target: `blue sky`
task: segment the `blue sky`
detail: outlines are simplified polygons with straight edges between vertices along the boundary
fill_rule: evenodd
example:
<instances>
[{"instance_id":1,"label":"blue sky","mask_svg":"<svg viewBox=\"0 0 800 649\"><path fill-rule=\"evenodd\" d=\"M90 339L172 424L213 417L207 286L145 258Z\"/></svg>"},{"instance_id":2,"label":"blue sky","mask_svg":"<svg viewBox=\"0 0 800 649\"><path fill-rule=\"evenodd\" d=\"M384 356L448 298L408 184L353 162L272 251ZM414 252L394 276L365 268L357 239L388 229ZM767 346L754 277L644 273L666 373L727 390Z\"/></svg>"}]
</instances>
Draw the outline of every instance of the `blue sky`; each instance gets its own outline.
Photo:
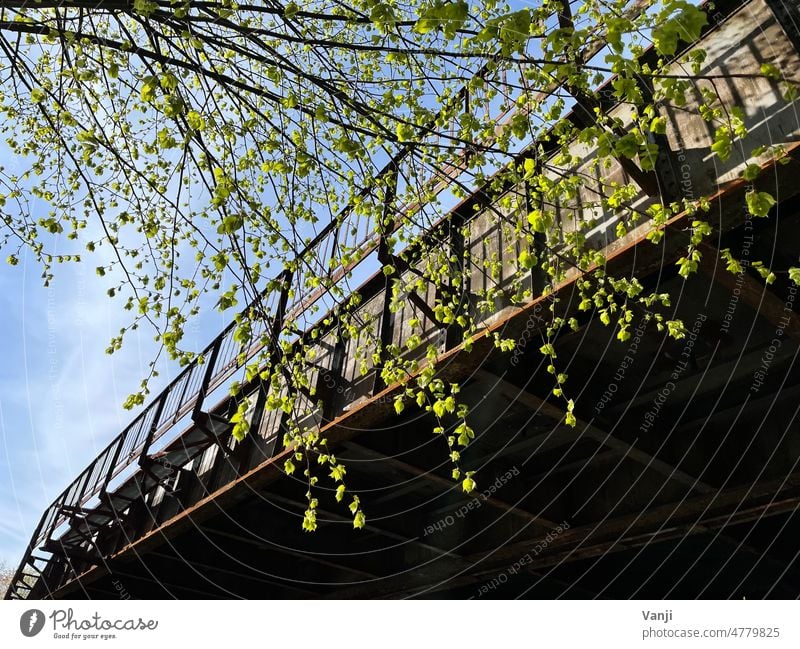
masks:
<instances>
[{"instance_id":1,"label":"blue sky","mask_svg":"<svg viewBox=\"0 0 800 649\"><path fill-rule=\"evenodd\" d=\"M109 357L104 352L105 343L121 323L111 300L106 296L88 267L62 267L50 289L43 289L37 265L24 255L18 267L0 266L0 297L4 316L0 322L0 347L4 361L0 368L0 433L3 439L0 454L0 556L11 563L17 562L44 508L122 426L129 415L118 406L147 366L147 354L154 350L144 336L138 336L140 345L130 345L120 355Z\"/></svg>"},{"instance_id":2,"label":"blue sky","mask_svg":"<svg viewBox=\"0 0 800 649\"><path fill-rule=\"evenodd\" d=\"M105 294L109 284L95 274L92 261L56 267L56 278L50 288L42 287L41 268L24 254L15 268L0 262L0 349L3 361L0 365L0 560L16 566L43 511L63 489L134 416L120 407L126 396L137 388L157 350L151 330L143 329L129 339L120 352L110 356L104 352L109 340L128 320L120 300L112 300ZM187 343L196 349L205 345L222 326L223 317L210 314L201 323L187 328ZM159 385L176 373L175 368L163 365Z\"/></svg>"}]
</instances>

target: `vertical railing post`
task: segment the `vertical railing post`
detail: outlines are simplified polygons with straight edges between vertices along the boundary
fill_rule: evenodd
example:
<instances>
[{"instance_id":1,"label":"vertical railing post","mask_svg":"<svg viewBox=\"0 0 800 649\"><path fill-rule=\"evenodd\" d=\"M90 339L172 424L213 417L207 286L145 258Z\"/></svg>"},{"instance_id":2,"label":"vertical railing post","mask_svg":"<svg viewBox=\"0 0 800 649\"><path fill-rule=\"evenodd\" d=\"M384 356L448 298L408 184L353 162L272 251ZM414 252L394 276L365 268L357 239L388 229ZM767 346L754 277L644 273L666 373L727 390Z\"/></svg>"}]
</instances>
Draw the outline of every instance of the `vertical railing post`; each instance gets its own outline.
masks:
<instances>
[{"instance_id":1,"label":"vertical railing post","mask_svg":"<svg viewBox=\"0 0 800 649\"><path fill-rule=\"evenodd\" d=\"M448 265L450 272L447 286L437 289L437 299L441 298L452 301L457 314L462 309L470 310L469 296L470 292L470 275L465 263L464 218L459 214L453 212L447 222L447 232L449 256ZM449 350L461 343L463 339L464 331L462 326L455 322L449 324L445 330L444 341L445 349Z\"/></svg>"},{"instance_id":2,"label":"vertical railing post","mask_svg":"<svg viewBox=\"0 0 800 649\"><path fill-rule=\"evenodd\" d=\"M156 405L154 415L139 457L138 463L140 467L144 468L147 463L148 457L149 449L159 425L161 415L168 397L169 392L166 389L161 395Z\"/></svg>"},{"instance_id":3,"label":"vertical railing post","mask_svg":"<svg viewBox=\"0 0 800 649\"><path fill-rule=\"evenodd\" d=\"M664 204L681 200L680 192L678 163L676 154L672 150L666 134L650 133L648 135L651 142L658 147L658 152L653 163L653 171L658 181L658 188ZM637 84L646 103L654 103L654 87L651 77L643 76L637 79ZM604 112L610 110L611 106L603 106Z\"/></svg>"},{"instance_id":4,"label":"vertical railing post","mask_svg":"<svg viewBox=\"0 0 800 649\"><path fill-rule=\"evenodd\" d=\"M31 538L31 541L28 547L27 555L31 555L34 550L35 546L39 544L43 539L41 538L44 524L49 512L53 507L52 505L46 509L38 524L38 525Z\"/></svg>"},{"instance_id":5,"label":"vertical railing post","mask_svg":"<svg viewBox=\"0 0 800 649\"><path fill-rule=\"evenodd\" d=\"M472 106L471 105L471 97L469 88L465 86L462 90L463 94L464 108L464 114L470 115ZM474 147L469 143L465 143L463 155L464 161L464 165L467 166L475 151Z\"/></svg>"},{"instance_id":6,"label":"vertical railing post","mask_svg":"<svg viewBox=\"0 0 800 649\"><path fill-rule=\"evenodd\" d=\"M269 385L260 378L257 382L258 388L251 421L249 423L250 434L246 436L237 451L238 459L237 475L243 475L250 468L253 451L256 447L255 438L259 433L264 416L267 393Z\"/></svg>"},{"instance_id":7,"label":"vertical railing post","mask_svg":"<svg viewBox=\"0 0 800 649\"><path fill-rule=\"evenodd\" d=\"M278 349L280 335L284 327L284 322L286 315L290 290L294 274L293 270L287 269L282 272L281 287L281 291L271 329L271 339Z\"/></svg>"},{"instance_id":8,"label":"vertical railing post","mask_svg":"<svg viewBox=\"0 0 800 649\"><path fill-rule=\"evenodd\" d=\"M293 271L289 269L285 269L281 274L281 289L276 310L270 328L270 337L269 342L272 346L268 356L271 371L279 359L281 352L280 337L284 329L290 290L294 275Z\"/></svg>"},{"instance_id":9,"label":"vertical railing post","mask_svg":"<svg viewBox=\"0 0 800 649\"><path fill-rule=\"evenodd\" d=\"M178 414L181 410L183 406L187 391L192 378L192 374L195 370L196 365L196 361L194 361L192 366L188 367L185 374L185 378L183 387L179 398L176 403L175 409L176 419Z\"/></svg>"},{"instance_id":10,"label":"vertical railing post","mask_svg":"<svg viewBox=\"0 0 800 649\"><path fill-rule=\"evenodd\" d=\"M79 477L80 481L80 488L76 490L72 503L66 503L64 504L70 507L79 507L83 500L84 495L86 492L88 485L97 462L97 458L95 458Z\"/></svg>"},{"instance_id":11,"label":"vertical railing post","mask_svg":"<svg viewBox=\"0 0 800 649\"><path fill-rule=\"evenodd\" d=\"M529 276L532 298L535 298L543 293L548 280L546 272L542 268L542 263L537 263L530 271ZM538 232L534 232L532 245L534 254L542 261L546 253L545 240L545 235ZM534 205L530 185L527 179L524 183L526 214L541 206ZM535 165L535 172L539 174L540 164L537 158Z\"/></svg>"},{"instance_id":12,"label":"vertical railing post","mask_svg":"<svg viewBox=\"0 0 800 649\"><path fill-rule=\"evenodd\" d=\"M378 250L378 260L382 267L391 262L391 250L389 244L389 237L393 235L397 225L396 215L394 213L399 171L397 166L393 165L387 174L381 221L379 225L380 236ZM382 376L382 371L386 356L385 350L391 344L394 334L395 317L390 307L392 294L391 288L394 278L390 275L386 275L384 284L383 301L380 324L379 341L380 346L379 353L382 362L375 364L372 394L376 394L386 387L386 383Z\"/></svg>"},{"instance_id":13,"label":"vertical railing post","mask_svg":"<svg viewBox=\"0 0 800 649\"><path fill-rule=\"evenodd\" d=\"M339 400L336 399L337 391L336 387L341 385L344 379L343 373L346 350L346 346L343 338L341 334L341 328L337 327L335 337L331 367L328 373L331 379L332 383L323 380L322 384L323 392L323 406L322 413L323 421L330 421L334 419L339 409Z\"/></svg>"},{"instance_id":14,"label":"vertical railing post","mask_svg":"<svg viewBox=\"0 0 800 649\"><path fill-rule=\"evenodd\" d=\"M208 364L205 370L201 385L200 385L191 417L194 422L199 419L202 408L214 370L224 336L217 337L212 346L210 357L206 361Z\"/></svg>"},{"instance_id":15,"label":"vertical railing post","mask_svg":"<svg viewBox=\"0 0 800 649\"><path fill-rule=\"evenodd\" d=\"M101 494L105 494L112 478L123 447L126 439L126 434L131 430L129 426L123 433L117 437L117 446L103 481L100 491Z\"/></svg>"},{"instance_id":16,"label":"vertical railing post","mask_svg":"<svg viewBox=\"0 0 800 649\"><path fill-rule=\"evenodd\" d=\"M269 326L269 332L267 361L269 370L271 373L278 360L281 351L280 342L280 336L284 327L291 285L294 275L294 271L290 269L285 269L281 274L280 293L276 307L276 311ZM279 430L283 430L285 426L284 421L288 414L281 410L279 426ZM272 388L271 382L265 386L265 391ZM261 384L266 384L263 380Z\"/></svg>"}]
</instances>

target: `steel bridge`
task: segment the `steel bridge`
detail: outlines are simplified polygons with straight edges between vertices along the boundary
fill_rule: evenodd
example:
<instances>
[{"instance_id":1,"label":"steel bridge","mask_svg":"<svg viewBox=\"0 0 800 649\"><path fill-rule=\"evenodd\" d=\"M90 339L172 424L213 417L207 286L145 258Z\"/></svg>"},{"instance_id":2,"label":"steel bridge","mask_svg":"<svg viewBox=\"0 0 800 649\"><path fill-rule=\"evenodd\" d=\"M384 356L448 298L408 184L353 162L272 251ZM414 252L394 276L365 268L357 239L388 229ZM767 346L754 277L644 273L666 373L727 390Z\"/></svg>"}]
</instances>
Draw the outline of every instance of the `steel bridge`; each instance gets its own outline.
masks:
<instances>
[{"instance_id":1,"label":"steel bridge","mask_svg":"<svg viewBox=\"0 0 800 649\"><path fill-rule=\"evenodd\" d=\"M316 345L314 377L320 408L308 400L303 425L320 428L347 467L350 489L360 494L369 521L357 531L329 494L321 497L317 532L301 533L305 484L280 470L291 451L282 447L288 413L265 409L269 388L256 379L245 385L251 433L240 443L232 437L229 420L237 405L227 385L262 345L243 348L235 341L233 322L146 407L44 511L6 598L225 597L596 597L797 596L800 592L797 537L800 529L800 437L798 429L800 323L794 289L784 275L768 287L747 271L734 276L723 269L718 249L743 250L780 268L796 265L800 238L800 158L798 104L786 103L773 82L746 76L773 62L788 79L800 80L800 12L781 0L720 1L712 10L700 46L708 52L702 73L735 76L716 82L723 101L747 106L747 150L762 144L785 144L788 164L766 164L756 184L780 199L770 218L753 222L742 208L748 184L739 179L741 165L711 159L709 127L690 111L662 110L670 124L655 171L646 172L621 159L598 182L634 183L641 190L631 206L642 210L655 200L711 195L714 244L706 244L699 278L685 285L673 266L688 240L692 214L682 213L667 223L659 246L644 241L649 224L617 237L615 213L593 209L592 241L608 258L609 273L636 274L645 285L677 295L675 311L692 333L688 341L635 334L635 346L613 342L614 332L575 307L575 272L558 287L563 314L578 317L580 326L554 343L579 393L577 427L569 427L537 350L549 300L540 274L529 275L533 298L517 305L502 295L469 348L434 316L435 293L411 294L402 310L390 312L387 278L378 271L357 289L366 333L360 338L343 338L332 324ZM374 366L364 375L356 352L368 338L404 346L411 318L423 322L425 341L439 348L439 377L462 383L476 439L463 456L478 471L479 495L466 495L454 484L430 415L410 408L397 416L392 402L403 386L383 384ZM361 264L386 263L388 230L347 209L306 246L296 272L285 271L276 289L262 297L272 344L280 342L288 322L306 324L305 338L319 320L309 314L326 299L326 289L306 290L306 278L326 273L336 283ZM523 188L485 186L430 226L404 253L411 273L431 245L469 252L475 263L463 308L475 310L475 294L490 285L509 286L520 249L512 224L521 215L496 209L503 196L525 192ZM591 98L578 96L570 120L584 125L594 104L625 121L624 108L614 103L605 85ZM435 194L459 175L457 160L430 187ZM519 341L513 355L496 350L494 333ZM588 170L595 152L575 142L571 147ZM388 177L409 161L403 151L381 172ZM349 260L336 256L341 247L360 251ZM500 268L492 277L483 261ZM576 227L563 215L564 230Z\"/></svg>"}]
</instances>

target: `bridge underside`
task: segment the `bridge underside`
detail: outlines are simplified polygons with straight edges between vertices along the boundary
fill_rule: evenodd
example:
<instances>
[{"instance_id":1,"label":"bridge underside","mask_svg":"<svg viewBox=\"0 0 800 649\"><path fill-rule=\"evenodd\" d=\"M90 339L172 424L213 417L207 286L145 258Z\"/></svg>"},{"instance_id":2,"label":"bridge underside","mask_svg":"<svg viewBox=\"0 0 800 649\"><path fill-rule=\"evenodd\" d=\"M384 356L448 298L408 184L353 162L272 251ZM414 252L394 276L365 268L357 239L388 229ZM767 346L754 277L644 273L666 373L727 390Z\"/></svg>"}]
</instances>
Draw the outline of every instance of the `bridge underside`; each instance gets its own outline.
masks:
<instances>
[{"instance_id":1,"label":"bridge underside","mask_svg":"<svg viewBox=\"0 0 800 649\"><path fill-rule=\"evenodd\" d=\"M800 446L797 416L800 402L799 323L793 309L794 294L785 275L767 288L750 270L737 277L715 267L712 247L697 277L685 284L671 265L686 224L678 222L663 246L632 245L612 260L619 268L652 269L647 287L671 292L676 315L693 334L676 342L652 331L619 344L610 328L583 314L578 330L559 337L556 346L579 417L576 428L566 427L560 400L547 396L553 384L539 353L541 318L547 318L546 299L499 317L493 329L519 342L516 355L496 351L489 336L477 340L471 353L456 348L442 364L442 376L461 379L476 439L463 456L464 467L476 470L477 495L465 495L451 479L445 439L430 433L435 424L428 414L410 409L395 416L390 389L356 405L325 428L347 468L349 488L358 493L368 518L366 528L354 531L349 514L326 487L319 488L319 529L313 534L300 531L306 484L280 471L286 452L260 462L222 455L206 477L211 486L214 472L237 471L243 475L188 507L167 497L124 528L131 538L99 566L75 565L79 575L49 595L58 598L133 598L476 597L587 598L796 597L800 591L797 538L800 534ZM783 201L775 218L732 228L715 246L739 251L749 235L755 234L750 259L770 259L783 269L795 263L800 232L799 202ZM573 314L571 284L559 293L563 310ZM258 453L245 443L237 453ZM784 173L797 176L796 161Z\"/></svg>"}]
</instances>

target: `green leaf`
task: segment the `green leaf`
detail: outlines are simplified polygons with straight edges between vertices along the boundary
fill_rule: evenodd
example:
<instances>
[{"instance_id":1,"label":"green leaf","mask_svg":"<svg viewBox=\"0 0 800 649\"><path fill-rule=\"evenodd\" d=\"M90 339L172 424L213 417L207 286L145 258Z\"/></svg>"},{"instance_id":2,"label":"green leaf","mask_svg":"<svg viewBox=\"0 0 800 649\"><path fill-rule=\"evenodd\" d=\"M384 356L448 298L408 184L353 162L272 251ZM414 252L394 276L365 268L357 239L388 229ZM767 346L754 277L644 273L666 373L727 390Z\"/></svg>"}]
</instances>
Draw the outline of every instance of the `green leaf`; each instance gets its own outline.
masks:
<instances>
[{"instance_id":1,"label":"green leaf","mask_svg":"<svg viewBox=\"0 0 800 649\"><path fill-rule=\"evenodd\" d=\"M639 151L639 141L636 135L628 133L617 140L614 145L614 149L618 154L628 158L633 158L637 156Z\"/></svg>"},{"instance_id":2,"label":"green leaf","mask_svg":"<svg viewBox=\"0 0 800 649\"><path fill-rule=\"evenodd\" d=\"M468 17L468 4L463 0L457 0L453 2L445 2L437 1L427 6L420 12L420 16L413 28L414 33L423 35L437 29L442 31L446 39L454 38L458 30L463 27Z\"/></svg>"},{"instance_id":3,"label":"green leaf","mask_svg":"<svg viewBox=\"0 0 800 649\"><path fill-rule=\"evenodd\" d=\"M733 146L730 131L727 126L721 126L715 131L714 141L710 148L723 161L728 159L731 155Z\"/></svg>"},{"instance_id":4,"label":"green leaf","mask_svg":"<svg viewBox=\"0 0 800 649\"><path fill-rule=\"evenodd\" d=\"M529 251L526 250L519 254L519 263L521 267L526 269L530 269L534 268L538 264L538 260L537 256Z\"/></svg>"},{"instance_id":5,"label":"green leaf","mask_svg":"<svg viewBox=\"0 0 800 649\"><path fill-rule=\"evenodd\" d=\"M552 358L556 358L556 353L554 347L551 343L546 343L540 347L540 351L543 355L548 356Z\"/></svg>"},{"instance_id":6,"label":"green leaf","mask_svg":"<svg viewBox=\"0 0 800 649\"><path fill-rule=\"evenodd\" d=\"M691 44L699 38L702 28L708 21L705 12L686 2L673 2L672 7L681 7L680 11L672 17L660 23L652 32L652 38L654 45L660 54L670 56L675 54L679 39Z\"/></svg>"},{"instance_id":7,"label":"green leaf","mask_svg":"<svg viewBox=\"0 0 800 649\"><path fill-rule=\"evenodd\" d=\"M158 9L158 4L149 0L134 0L133 7L135 12L142 15L146 17L151 15L153 13Z\"/></svg>"},{"instance_id":8,"label":"green leaf","mask_svg":"<svg viewBox=\"0 0 800 649\"><path fill-rule=\"evenodd\" d=\"M205 127L205 121L201 115L196 111L192 110L187 113L186 118L187 122L191 128L197 131L202 131Z\"/></svg>"},{"instance_id":9,"label":"green leaf","mask_svg":"<svg viewBox=\"0 0 800 649\"><path fill-rule=\"evenodd\" d=\"M353 527L356 529L362 529L365 525L366 519L362 510L358 510L355 514L353 521Z\"/></svg>"},{"instance_id":10,"label":"green leaf","mask_svg":"<svg viewBox=\"0 0 800 649\"><path fill-rule=\"evenodd\" d=\"M243 419L237 422L236 422L232 430L232 435L236 440L241 442L247 435L250 429L250 423L245 419Z\"/></svg>"},{"instance_id":11,"label":"green leaf","mask_svg":"<svg viewBox=\"0 0 800 649\"><path fill-rule=\"evenodd\" d=\"M795 267L791 267L788 271L789 277L792 282L800 286L800 268Z\"/></svg>"},{"instance_id":12,"label":"green leaf","mask_svg":"<svg viewBox=\"0 0 800 649\"><path fill-rule=\"evenodd\" d=\"M304 518L302 524L303 531L312 532L317 529L316 514L316 510L310 507L305 511Z\"/></svg>"},{"instance_id":13,"label":"green leaf","mask_svg":"<svg viewBox=\"0 0 800 649\"><path fill-rule=\"evenodd\" d=\"M666 119L663 117L656 117L651 120L649 127L649 130L653 133L662 135L666 133Z\"/></svg>"},{"instance_id":14,"label":"green leaf","mask_svg":"<svg viewBox=\"0 0 800 649\"><path fill-rule=\"evenodd\" d=\"M535 174L536 168L536 163L535 159L531 158L526 158L523 163L524 173L524 177L527 179L531 178Z\"/></svg>"},{"instance_id":15,"label":"green leaf","mask_svg":"<svg viewBox=\"0 0 800 649\"><path fill-rule=\"evenodd\" d=\"M462 421L462 422L454 431L457 436L457 441L460 446L467 446L474 437L474 432L471 427L467 425L466 421Z\"/></svg>"},{"instance_id":16,"label":"green leaf","mask_svg":"<svg viewBox=\"0 0 800 649\"><path fill-rule=\"evenodd\" d=\"M527 42L530 36L531 24L532 17L530 9L524 9L510 13L500 18L497 24L498 29L497 36L501 46L501 54L508 55L516 51L523 53Z\"/></svg>"},{"instance_id":17,"label":"green leaf","mask_svg":"<svg viewBox=\"0 0 800 649\"><path fill-rule=\"evenodd\" d=\"M657 51L661 54L668 56L674 55L677 45L679 34L678 26L672 21L668 21L653 29L652 40Z\"/></svg>"},{"instance_id":18,"label":"green leaf","mask_svg":"<svg viewBox=\"0 0 800 649\"><path fill-rule=\"evenodd\" d=\"M741 265L739 261L733 257L730 249L726 248L720 251L721 258L726 262L726 269L733 274L740 274L743 270Z\"/></svg>"},{"instance_id":19,"label":"green leaf","mask_svg":"<svg viewBox=\"0 0 800 649\"><path fill-rule=\"evenodd\" d=\"M335 496L337 502L341 502L344 496L346 489L345 485L341 484L337 487L336 491Z\"/></svg>"},{"instance_id":20,"label":"green leaf","mask_svg":"<svg viewBox=\"0 0 800 649\"><path fill-rule=\"evenodd\" d=\"M534 231L544 233L550 225L551 221L548 214L538 209L531 212L526 216L528 221Z\"/></svg>"},{"instance_id":21,"label":"green leaf","mask_svg":"<svg viewBox=\"0 0 800 649\"><path fill-rule=\"evenodd\" d=\"M693 5L685 4L683 10L676 19L680 25L681 31L681 38L688 43L696 41L700 36L703 27L709 23L705 11Z\"/></svg>"},{"instance_id":22,"label":"green leaf","mask_svg":"<svg viewBox=\"0 0 800 649\"><path fill-rule=\"evenodd\" d=\"M686 280L693 273L697 271L699 258L695 259L692 254L690 257L682 257L675 263L679 266L678 274Z\"/></svg>"},{"instance_id":23,"label":"green leaf","mask_svg":"<svg viewBox=\"0 0 800 649\"><path fill-rule=\"evenodd\" d=\"M765 63L760 66L760 72L765 76L771 79L776 80L781 80L782 76L780 70L773 64L769 63Z\"/></svg>"},{"instance_id":24,"label":"green leaf","mask_svg":"<svg viewBox=\"0 0 800 649\"><path fill-rule=\"evenodd\" d=\"M396 22L396 17L393 9L391 5L385 2L380 2L373 6L370 12L370 20L374 23L380 26L391 25Z\"/></svg>"},{"instance_id":25,"label":"green leaf","mask_svg":"<svg viewBox=\"0 0 800 649\"><path fill-rule=\"evenodd\" d=\"M681 339L685 337L686 330L681 320L670 320L665 323L667 327L668 333L672 338L676 339Z\"/></svg>"},{"instance_id":26,"label":"green leaf","mask_svg":"<svg viewBox=\"0 0 800 649\"><path fill-rule=\"evenodd\" d=\"M612 85L614 89L614 96L621 100L637 105L642 103L642 96L639 84L636 80L622 76L613 78Z\"/></svg>"},{"instance_id":27,"label":"green leaf","mask_svg":"<svg viewBox=\"0 0 800 649\"><path fill-rule=\"evenodd\" d=\"M467 472L465 477L462 482L462 490L466 493L470 493L475 490L476 484L472 477L473 472Z\"/></svg>"},{"instance_id":28,"label":"green leaf","mask_svg":"<svg viewBox=\"0 0 800 649\"><path fill-rule=\"evenodd\" d=\"M751 262L751 268L755 269L764 280L767 285L771 284L775 281L776 277L768 268L764 266L763 262L757 261Z\"/></svg>"},{"instance_id":29,"label":"green leaf","mask_svg":"<svg viewBox=\"0 0 800 649\"><path fill-rule=\"evenodd\" d=\"M761 172L761 167L757 164L748 164L742 173L742 178L748 181L751 181L758 177Z\"/></svg>"},{"instance_id":30,"label":"green leaf","mask_svg":"<svg viewBox=\"0 0 800 649\"><path fill-rule=\"evenodd\" d=\"M400 142L412 141L415 136L415 130L413 126L407 123L403 122L398 122L396 129L397 140Z\"/></svg>"},{"instance_id":31,"label":"green leaf","mask_svg":"<svg viewBox=\"0 0 800 649\"><path fill-rule=\"evenodd\" d=\"M766 217L771 209L777 202L770 193L751 190L747 192L745 197L749 214L758 217Z\"/></svg>"},{"instance_id":32,"label":"green leaf","mask_svg":"<svg viewBox=\"0 0 800 649\"><path fill-rule=\"evenodd\" d=\"M167 73L162 75L159 81L160 86L166 91L173 91L177 88L179 84L179 80L173 73Z\"/></svg>"},{"instance_id":33,"label":"green leaf","mask_svg":"<svg viewBox=\"0 0 800 649\"><path fill-rule=\"evenodd\" d=\"M794 83L783 81L780 85L780 89L783 99L788 102L794 102L800 95L800 86Z\"/></svg>"},{"instance_id":34,"label":"green leaf","mask_svg":"<svg viewBox=\"0 0 800 649\"><path fill-rule=\"evenodd\" d=\"M413 31L418 34L424 35L432 31L437 28L438 24L438 20L433 18L425 17L420 17L416 22L413 28Z\"/></svg>"},{"instance_id":35,"label":"green leaf","mask_svg":"<svg viewBox=\"0 0 800 649\"><path fill-rule=\"evenodd\" d=\"M140 90L140 96L142 101L152 103L156 97L156 90L159 84L156 78L152 76L149 76L145 78Z\"/></svg>"},{"instance_id":36,"label":"green leaf","mask_svg":"<svg viewBox=\"0 0 800 649\"><path fill-rule=\"evenodd\" d=\"M573 399L569 399L567 403L567 410L565 418L565 423L571 427L575 427L577 421L573 413L575 404Z\"/></svg>"}]
</instances>

